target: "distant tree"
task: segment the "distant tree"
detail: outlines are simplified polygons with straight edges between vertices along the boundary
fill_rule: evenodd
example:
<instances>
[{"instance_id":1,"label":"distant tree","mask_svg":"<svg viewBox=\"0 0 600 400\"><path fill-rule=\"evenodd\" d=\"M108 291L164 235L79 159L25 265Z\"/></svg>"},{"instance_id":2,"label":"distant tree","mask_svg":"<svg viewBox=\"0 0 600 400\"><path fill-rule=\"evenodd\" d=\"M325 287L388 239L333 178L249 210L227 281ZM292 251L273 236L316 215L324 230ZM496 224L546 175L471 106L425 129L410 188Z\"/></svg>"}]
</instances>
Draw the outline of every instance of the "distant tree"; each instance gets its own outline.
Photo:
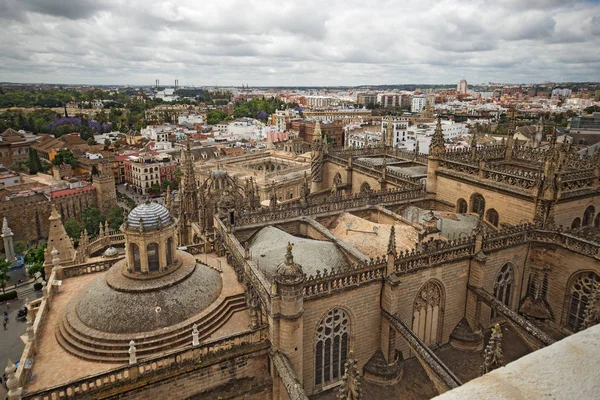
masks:
<instances>
[{"instance_id":1,"label":"distant tree","mask_svg":"<svg viewBox=\"0 0 600 400\"><path fill-rule=\"evenodd\" d=\"M161 189L161 187L160 185L155 183L151 185L150 190L155 193L160 193Z\"/></svg>"},{"instance_id":2,"label":"distant tree","mask_svg":"<svg viewBox=\"0 0 600 400\"><path fill-rule=\"evenodd\" d=\"M37 174L40 170L41 166L40 167L41 163L37 154L37 151L32 148L29 149L28 157L29 173L33 175Z\"/></svg>"},{"instance_id":3,"label":"distant tree","mask_svg":"<svg viewBox=\"0 0 600 400\"><path fill-rule=\"evenodd\" d=\"M75 168L77 162L72 152L68 150L62 150L54 157L53 162L54 165L58 166L64 163L68 164Z\"/></svg>"},{"instance_id":4,"label":"distant tree","mask_svg":"<svg viewBox=\"0 0 600 400\"><path fill-rule=\"evenodd\" d=\"M8 274L10 263L7 262L2 259L0 259L0 286L2 289L3 293L5 293L5 289L6 285L10 278Z\"/></svg>"},{"instance_id":5,"label":"distant tree","mask_svg":"<svg viewBox=\"0 0 600 400\"><path fill-rule=\"evenodd\" d=\"M14 250L16 254L19 254L24 255L27 250L27 245L25 242L21 241L16 241L14 244Z\"/></svg>"},{"instance_id":6,"label":"distant tree","mask_svg":"<svg viewBox=\"0 0 600 400\"><path fill-rule=\"evenodd\" d=\"M178 182L180 182L183 175L182 169L178 168L173 172L173 175L177 181Z\"/></svg>"},{"instance_id":7,"label":"distant tree","mask_svg":"<svg viewBox=\"0 0 600 400\"><path fill-rule=\"evenodd\" d=\"M109 225L110 231L117 231L123 223L124 219L124 212L123 208L118 206L114 206L109 210L107 218Z\"/></svg>"},{"instance_id":8,"label":"distant tree","mask_svg":"<svg viewBox=\"0 0 600 400\"><path fill-rule=\"evenodd\" d=\"M210 125L214 125L219 123L224 120L227 116L227 113L223 111L219 110L214 110L216 111L212 111L207 114L207 124Z\"/></svg>"},{"instance_id":9,"label":"distant tree","mask_svg":"<svg viewBox=\"0 0 600 400\"><path fill-rule=\"evenodd\" d=\"M75 218L71 217L64 223L64 227L68 236L75 240L78 240L82 231L83 231L83 227L81 225Z\"/></svg>"},{"instance_id":10,"label":"distant tree","mask_svg":"<svg viewBox=\"0 0 600 400\"><path fill-rule=\"evenodd\" d=\"M84 209L82 213L82 218L84 227L90 235L97 235L99 232L99 224L104 222L104 217L100 213L100 212L97 208L89 207L91 208Z\"/></svg>"}]
</instances>

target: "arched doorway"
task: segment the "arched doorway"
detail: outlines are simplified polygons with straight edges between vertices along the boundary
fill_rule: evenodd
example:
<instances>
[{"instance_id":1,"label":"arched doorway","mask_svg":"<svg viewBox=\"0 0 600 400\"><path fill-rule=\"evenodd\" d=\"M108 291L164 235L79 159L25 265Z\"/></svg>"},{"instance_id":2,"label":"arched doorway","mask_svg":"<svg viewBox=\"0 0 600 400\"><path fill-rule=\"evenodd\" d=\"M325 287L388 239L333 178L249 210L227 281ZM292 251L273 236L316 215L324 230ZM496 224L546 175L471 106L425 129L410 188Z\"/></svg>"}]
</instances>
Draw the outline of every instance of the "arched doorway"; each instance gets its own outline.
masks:
<instances>
[{"instance_id":1,"label":"arched doorway","mask_svg":"<svg viewBox=\"0 0 600 400\"><path fill-rule=\"evenodd\" d=\"M437 282L433 281L428 281L421 289L415 299L413 310L413 331L427 344L432 344L440 341L440 336L442 316L443 301L441 288Z\"/></svg>"},{"instance_id":2,"label":"arched doorway","mask_svg":"<svg viewBox=\"0 0 600 400\"><path fill-rule=\"evenodd\" d=\"M467 201L461 198L457 200L456 212L459 213L467 213L468 210L468 206Z\"/></svg>"},{"instance_id":3,"label":"arched doorway","mask_svg":"<svg viewBox=\"0 0 600 400\"><path fill-rule=\"evenodd\" d=\"M343 376L344 370L344 366L349 348L350 325L348 315L341 309L333 309L327 313L318 326L316 333L315 362L315 385L322 385L339 380Z\"/></svg>"},{"instance_id":4,"label":"arched doorway","mask_svg":"<svg viewBox=\"0 0 600 400\"><path fill-rule=\"evenodd\" d=\"M159 256L158 244L156 243L151 243L147 245L147 254L148 268L150 272L159 271L160 267Z\"/></svg>"},{"instance_id":5,"label":"arched doorway","mask_svg":"<svg viewBox=\"0 0 600 400\"><path fill-rule=\"evenodd\" d=\"M141 272L141 264L140 251L138 245L134 243L130 243L130 251L132 252L133 264L133 270L136 272Z\"/></svg>"},{"instance_id":6,"label":"arched doorway","mask_svg":"<svg viewBox=\"0 0 600 400\"><path fill-rule=\"evenodd\" d=\"M568 305L566 323L567 328L572 331L575 332L579 331L582 327L587 306L589 302L589 298L594 287L600 285L600 275L591 271L579 273L573 280L569 289Z\"/></svg>"}]
</instances>

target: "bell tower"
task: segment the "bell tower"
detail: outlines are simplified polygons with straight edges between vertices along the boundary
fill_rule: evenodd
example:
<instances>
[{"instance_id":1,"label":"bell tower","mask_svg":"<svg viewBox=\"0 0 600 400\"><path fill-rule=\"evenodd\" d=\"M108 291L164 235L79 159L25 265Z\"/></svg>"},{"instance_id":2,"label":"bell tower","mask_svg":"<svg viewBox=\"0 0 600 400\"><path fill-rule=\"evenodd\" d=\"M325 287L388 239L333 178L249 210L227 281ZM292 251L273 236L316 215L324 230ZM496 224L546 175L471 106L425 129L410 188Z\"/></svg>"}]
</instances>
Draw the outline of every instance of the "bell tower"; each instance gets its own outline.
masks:
<instances>
[{"instance_id":1,"label":"bell tower","mask_svg":"<svg viewBox=\"0 0 600 400\"><path fill-rule=\"evenodd\" d=\"M97 206L101 214L106 215L111 208L117 205L115 180L112 169L108 162L103 160L98 164L99 175L93 177L93 185L96 190L97 202Z\"/></svg>"}]
</instances>

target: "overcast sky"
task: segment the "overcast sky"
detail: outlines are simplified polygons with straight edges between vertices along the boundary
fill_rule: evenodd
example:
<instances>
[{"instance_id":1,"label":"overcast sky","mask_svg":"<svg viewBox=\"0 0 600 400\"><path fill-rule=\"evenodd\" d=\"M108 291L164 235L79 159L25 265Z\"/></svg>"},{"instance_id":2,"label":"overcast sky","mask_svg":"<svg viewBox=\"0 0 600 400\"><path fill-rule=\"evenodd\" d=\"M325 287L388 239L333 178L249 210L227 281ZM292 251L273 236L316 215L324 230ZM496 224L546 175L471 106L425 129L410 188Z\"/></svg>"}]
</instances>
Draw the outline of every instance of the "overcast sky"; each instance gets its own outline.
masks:
<instances>
[{"instance_id":1,"label":"overcast sky","mask_svg":"<svg viewBox=\"0 0 600 400\"><path fill-rule=\"evenodd\" d=\"M464 77L469 83L488 82L600 81L600 2L585 0L529 0L461 1L397 0L303 0L171 0L0 0L0 81L105 84L153 84L155 80L171 85L176 77L181 85L343 85L417 83L453 83Z\"/></svg>"}]
</instances>

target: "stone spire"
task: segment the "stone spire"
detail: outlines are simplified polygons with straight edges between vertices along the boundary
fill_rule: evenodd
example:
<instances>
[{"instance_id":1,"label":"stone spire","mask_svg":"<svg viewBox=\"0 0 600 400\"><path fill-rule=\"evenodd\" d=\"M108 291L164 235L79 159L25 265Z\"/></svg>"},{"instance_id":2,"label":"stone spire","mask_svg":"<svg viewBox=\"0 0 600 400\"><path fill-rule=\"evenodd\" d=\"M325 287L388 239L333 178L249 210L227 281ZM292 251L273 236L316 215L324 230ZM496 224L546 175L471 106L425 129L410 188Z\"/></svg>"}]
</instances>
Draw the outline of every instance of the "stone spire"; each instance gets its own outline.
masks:
<instances>
[{"instance_id":1,"label":"stone spire","mask_svg":"<svg viewBox=\"0 0 600 400\"><path fill-rule=\"evenodd\" d=\"M477 157L478 148L477 137L477 133L478 135L477 129L475 129L472 136L470 151L471 149L471 161L476 161Z\"/></svg>"},{"instance_id":2,"label":"stone spire","mask_svg":"<svg viewBox=\"0 0 600 400\"><path fill-rule=\"evenodd\" d=\"M2 231L1 235L3 239L5 252L5 261L12 263L16 259L14 250L13 237L14 236L12 231L8 225L7 219L5 216L3 219Z\"/></svg>"},{"instance_id":3,"label":"stone spire","mask_svg":"<svg viewBox=\"0 0 600 400\"><path fill-rule=\"evenodd\" d=\"M386 129L384 133L385 133L384 138L384 145L387 147L393 147L393 140L394 136L393 129L393 119L390 115L387 119Z\"/></svg>"},{"instance_id":4,"label":"stone spire","mask_svg":"<svg viewBox=\"0 0 600 400\"><path fill-rule=\"evenodd\" d=\"M312 182L311 191L315 192L320 189L319 185L322 181L323 167L323 144L319 136L319 140L315 139L312 143L311 156L311 180ZM315 130L318 129L316 125ZM320 132L320 126L319 129Z\"/></svg>"},{"instance_id":5,"label":"stone spire","mask_svg":"<svg viewBox=\"0 0 600 400\"><path fill-rule=\"evenodd\" d=\"M441 118L439 116L435 130L435 131L432 137L429 150L429 155L435 158L439 158L443 156L445 152L444 138L442 128L441 122Z\"/></svg>"},{"instance_id":6,"label":"stone spire","mask_svg":"<svg viewBox=\"0 0 600 400\"><path fill-rule=\"evenodd\" d=\"M396 248L395 227L396 226L392 225L390 230L390 234L388 244L387 254L388 256L393 255L395 258L397 252Z\"/></svg>"},{"instance_id":7,"label":"stone spire","mask_svg":"<svg viewBox=\"0 0 600 400\"><path fill-rule=\"evenodd\" d=\"M338 391L337 398L339 400L359 400L363 398L361 384L362 386L362 376L358 369L356 360L353 357L353 353L352 349L349 353L348 358L345 364L345 372L340 386Z\"/></svg>"},{"instance_id":8,"label":"stone spire","mask_svg":"<svg viewBox=\"0 0 600 400\"><path fill-rule=\"evenodd\" d=\"M75 251L71 241L68 236L62 222L60 213L59 215L54 204L51 205L51 213L49 219L49 223L50 227L48 237L47 248L49 249L56 248L60 256L60 264L63 265L71 263L75 257ZM50 276L50 271L46 271L46 276Z\"/></svg>"},{"instance_id":9,"label":"stone spire","mask_svg":"<svg viewBox=\"0 0 600 400\"><path fill-rule=\"evenodd\" d=\"M489 342L484 351L484 362L480 370L480 375L483 375L495 369L504 365L503 357L502 344L502 336L500 324L496 324L492 329L492 331Z\"/></svg>"},{"instance_id":10,"label":"stone spire","mask_svg":"<svg viewBox=\"0 0 600 400\"><path fill-rule=\"evenodd\" d=\"M276 280L280 283L293 283L303 279L303 272L302 267L294 262L292 251L293 246L289 241L286 249L285 262L279 265L276 272Z\"/></svg>"},{"instance_id":11,"label":"stone spire","mask_svg":"<svg viewBox=\"0 0 600 400\"><path fill-rule=\"evenodd\" d=\"M181 156L182 164L182 170L183 174L178 195L179 205L179 218L178 223L179 243L183 245L192 243L192 236L191 227L193 222L199 222L200 216L202 212L198 199L198 188L196 182L196 177L194 168L193 157L191 150L190 140L188 136L185 150L182 150Z\"/></svg>"},{"instance_id":12,"label":"stone spire","mask_svg":"<svg viewBox=\"0 0 600 400\"><path fill-rule=\"evenodd\" d=\"M322 132L319 119L315 123L314 129L313 132L313 141L319 140L317 141L322 141Z\"/></svg>"}]
</instances>

